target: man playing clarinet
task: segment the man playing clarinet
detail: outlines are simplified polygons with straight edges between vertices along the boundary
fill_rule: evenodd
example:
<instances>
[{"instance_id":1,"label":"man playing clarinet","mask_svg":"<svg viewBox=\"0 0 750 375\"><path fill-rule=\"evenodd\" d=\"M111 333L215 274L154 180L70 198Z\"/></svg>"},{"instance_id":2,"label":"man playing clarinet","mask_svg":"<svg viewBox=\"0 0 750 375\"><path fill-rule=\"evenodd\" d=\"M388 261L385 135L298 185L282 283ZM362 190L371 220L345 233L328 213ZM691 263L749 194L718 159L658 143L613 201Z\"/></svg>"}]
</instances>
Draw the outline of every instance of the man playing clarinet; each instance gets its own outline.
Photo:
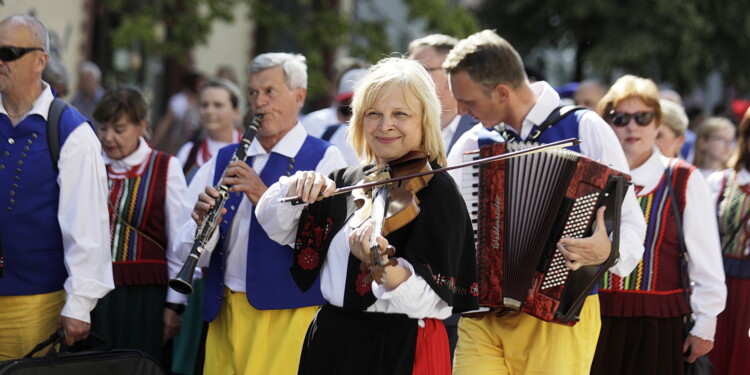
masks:
<instances>
[{"instance_id":1,"label":"man playing clarinet","mask_svg":"<svg viewBox=\"0 0 750 375\"><path fill-rule=\"evenodd\" d=\"M313 170L326 174L345 165L340 151L326 142L308 135L296 117L306 99L307 69L304 56L285 53L268 53L257 56L249 65L248 103L251 113L264 115L260 128L248 149L246 161L230 162L238 145L227 146L199 169L189 186L184 212L192 217L182 228L176 251L186 258L193 244L196 227L218 196L218 191L211 186L230 185L230 196L224 207L223 216L198 264L209 267L206 274L206 293L203 306L203 317L209 324L205 356L205 374L296 374L303 339L307 328L317 309L324 301L318 284L303 294L295 284L289 271L294 249L271 241L255 219L254 207L267 187L284 175L290 176L299 170Z\"/></svg>"},{"instance_id":2,"label":"man playing clarinet","mask_svg":"<svg viewBox=\"0 0 750 375\"><path fill-rule=\"evenodd\" d=\"M485 30L460 41L447 56L443 68L449 73L452 92L457 101L459 114L469 114L482 123L465 133L454 145L448 157L449 166L461 163L464 152L478 149L478 139L495 127L508 142L533 140L543 144L574 137L583 141L572 149L623 172L628 172L628 164L616 137L610 127L593 111L579 111L541 132L537 132L538 128L560 105L560 97L550 85L543 81L530 83L525 73L523 63L517 51L505 40L492 31ZM601 323L598 298L595 292L586 298L577 325L571 326L543 321L523 312L495 313L472 317L461 317L458 328L458 341L454 358L454 373L458 375L475 374L525 374L529 373L580 374L588 373L594 356ZM631 186L623 202L619 261L609 270L625 277L632 270L642 256L645 224ZM611 243L606 231L598 229L590 237L577 239L563 238L558 245L569 269L576 270L582 266L603 264L611 253ZM459 187L462 177L460 169L451 172ZM597 222L603 222L603 208L597 214Z\"/></svg>"}]
</instances>

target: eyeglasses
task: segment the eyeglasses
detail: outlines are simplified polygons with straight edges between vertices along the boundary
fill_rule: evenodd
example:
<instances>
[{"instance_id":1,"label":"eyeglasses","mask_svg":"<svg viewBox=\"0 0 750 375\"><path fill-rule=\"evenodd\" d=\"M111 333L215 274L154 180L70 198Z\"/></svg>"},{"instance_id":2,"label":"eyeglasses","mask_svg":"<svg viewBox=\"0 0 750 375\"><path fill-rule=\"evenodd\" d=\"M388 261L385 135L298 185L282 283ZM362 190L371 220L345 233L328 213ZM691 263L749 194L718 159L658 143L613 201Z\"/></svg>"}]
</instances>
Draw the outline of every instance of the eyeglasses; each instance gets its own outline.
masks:
<instances>
[{"instance_id":1,"label":"eyeglasses","mask_svg":"<svg viewBox=\"0 0 750 375\"><path fill-rule=\"evenodd\" d=\"M13 61L18 59L25 55L26 53L38 50L43 51L45 49L38 47L29 47L31 48L8 46L0 46L0 60L7 62Z\"/></svg>"},{"instance_id":2,"label":"eyeglasses","mask_svg":"<svg viewBox=\"0 0 750 375\"><path fill-rule=\"evenodd\" d=\"M654 111L646 112L638 112L632 113L619 112L612 110L609 114L611 124L619 127L623 127L630 123L631 118L635 119L636 123L641 126L645 126L649 125L654 118L655 112Z\"/></svg>"}]
</instances>

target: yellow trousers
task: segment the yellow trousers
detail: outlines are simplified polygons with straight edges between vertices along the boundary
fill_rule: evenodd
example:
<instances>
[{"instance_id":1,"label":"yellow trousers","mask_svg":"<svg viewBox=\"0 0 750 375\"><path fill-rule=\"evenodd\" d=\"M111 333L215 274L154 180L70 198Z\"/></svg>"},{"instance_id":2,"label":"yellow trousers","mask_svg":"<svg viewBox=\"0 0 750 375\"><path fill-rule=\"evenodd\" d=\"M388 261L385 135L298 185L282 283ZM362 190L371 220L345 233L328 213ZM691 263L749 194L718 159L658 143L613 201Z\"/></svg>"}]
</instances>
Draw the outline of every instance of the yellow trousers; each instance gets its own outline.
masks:
<instances>
[{"instance_id":1,"label":"yellow trousers","mask_svg":"<svg viewBox=\"0 0 750 375\"><path fill-rule=\"evenodd\" d=\"M566 374L575 375L588 374L592 363L601 326L599 303L597 294L586 298L580 316L580 321L573 327L543 321L525 313L515 312L499 317L492 315L476 318L461 317L458 326L458 341L455 349L453 375L542 374Z\"/></svg>"},{"instance_id":2,"label":"yellow trousers","mask_svg":"<svg viewBox=\"0 0 750 375\"><path fill-rule=\"evenodd\" d=\"M206 343L204 373L215 375L248 375L257 374L292 375L297 374L302 345L308 327L319 307L314 306L295 309L273 310L257 310L249 304L245 293L236 293L225 289L224 300L216 319L210 323Z\"/></svg>"},{"instance_id":3,"label":"yellow trousers","mask_svg":"<svg viewBox=\"0 0 750 375\"><path fill-rule=\"evenodd\" d=\"M57 329L58 319L65 302L66 294L63 289L55 292L43 294L22 296L0 296L0 361L4 361L19 358L31 351L35 346L49 337ZM40 356L46 354L46 349L35 355Z\"/></svg>"}]
</instances>

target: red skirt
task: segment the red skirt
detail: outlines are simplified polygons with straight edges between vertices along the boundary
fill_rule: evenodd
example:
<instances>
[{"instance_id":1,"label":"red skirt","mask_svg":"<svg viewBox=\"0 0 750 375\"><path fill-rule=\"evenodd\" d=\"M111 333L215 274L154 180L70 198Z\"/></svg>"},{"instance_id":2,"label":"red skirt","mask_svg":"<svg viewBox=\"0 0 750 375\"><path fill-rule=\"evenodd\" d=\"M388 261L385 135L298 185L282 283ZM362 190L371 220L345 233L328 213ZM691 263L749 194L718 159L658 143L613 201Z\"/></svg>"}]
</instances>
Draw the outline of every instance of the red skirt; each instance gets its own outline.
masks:
<instances>
[{"instance_id":1,"label":"red skirt","mask_svg":"<svg viewBox=\"0 0 750 375\"><path fill-rule=\"evenodd\" d=\"M715 374L747 374L750 368L750 339L748 332L750 328L750 279L742 278L727 277L726 281L727 287L727 298L725 310L718 316L714 347L709 355L715 370Z\"/></svg>"}]
</instances>

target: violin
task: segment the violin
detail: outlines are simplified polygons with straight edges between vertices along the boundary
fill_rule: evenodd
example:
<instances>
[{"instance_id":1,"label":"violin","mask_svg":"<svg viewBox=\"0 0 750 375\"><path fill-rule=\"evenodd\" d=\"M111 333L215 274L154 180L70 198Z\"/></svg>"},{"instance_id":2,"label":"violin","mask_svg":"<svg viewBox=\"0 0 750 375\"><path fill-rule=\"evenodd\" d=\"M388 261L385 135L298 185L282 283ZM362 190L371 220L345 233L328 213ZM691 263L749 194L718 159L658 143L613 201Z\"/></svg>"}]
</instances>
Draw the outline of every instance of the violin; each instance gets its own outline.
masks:
<instances>
[{"instance_id":1,"label":"violin","mask_svg":"<svg viewBox=\"0 0 750 375\"><path fill-rule=\"evenodd\" d=\"M428 186L433 174L421 174L415 177L399 180L393 183L378 185L365 188L359 188L351 191L358 208L350 221L351 227L358 227L371 218L373 222L373 228L370 239L370 265L363 264L360 268L364 271L370 270L370 277L380 284L384 281L386 265L397 265L397 260L388 258L395 254L395 249L391 246L382 254L376 238L380 235L385 236L403 227L416 218L420 211L417 192ZM365 180L373 180L396 178L431 171L429 160L422 152L412 151L400 159L390 162L384 167L378 169Z\"/></svg>"}]
</instances>

